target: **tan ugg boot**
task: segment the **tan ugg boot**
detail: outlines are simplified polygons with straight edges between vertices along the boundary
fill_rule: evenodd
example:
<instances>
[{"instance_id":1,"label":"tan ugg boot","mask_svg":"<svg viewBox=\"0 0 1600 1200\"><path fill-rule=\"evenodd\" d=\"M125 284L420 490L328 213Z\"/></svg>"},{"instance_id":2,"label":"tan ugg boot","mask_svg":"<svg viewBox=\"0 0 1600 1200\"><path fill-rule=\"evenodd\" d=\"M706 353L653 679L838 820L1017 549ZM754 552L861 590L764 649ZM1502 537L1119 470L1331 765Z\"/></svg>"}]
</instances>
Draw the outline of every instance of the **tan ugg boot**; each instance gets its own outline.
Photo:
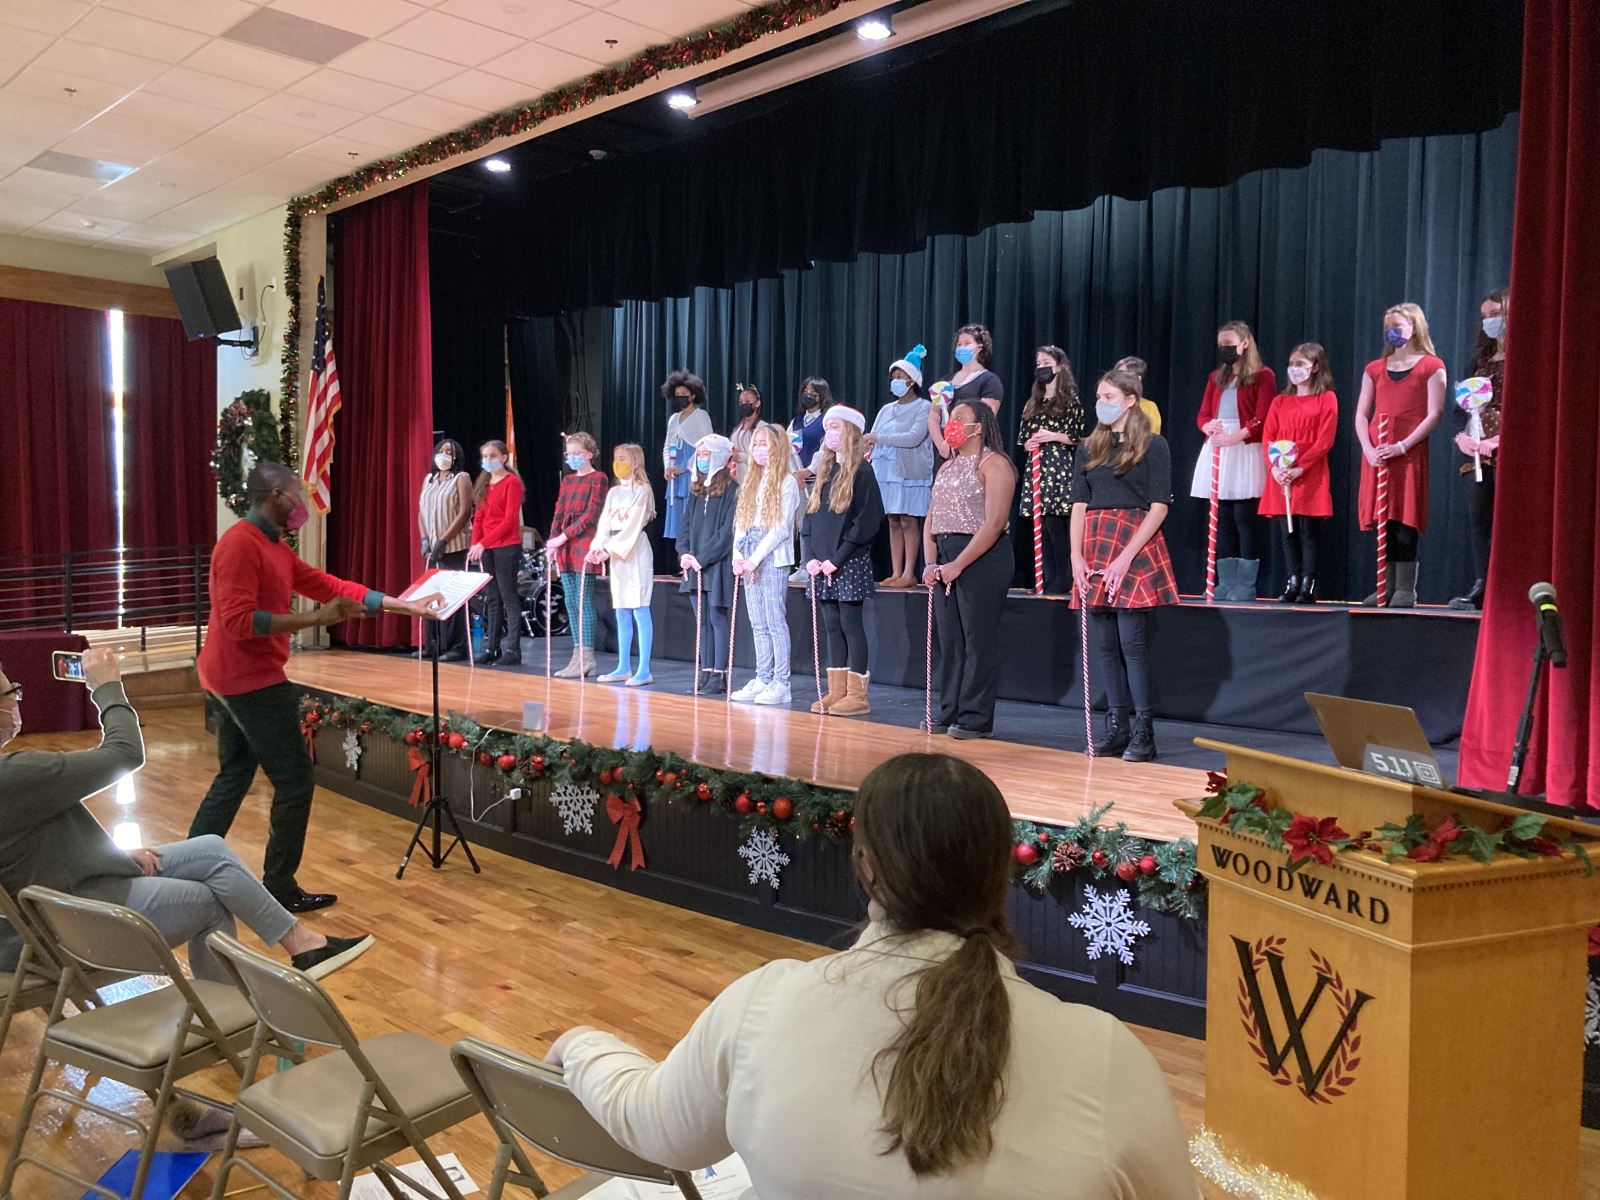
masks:
<instances>
[{"instance_id":1,"label":"tan ugg boot","mask_svg":"<svg viewBox=\"0 0 1600 1200\"><path fill-rule=\"evenodd\" d=\"M590 647L584 647L581 651L581 661L579 674L584 677L595 674L597 667L596 651Z\"/></svg>"},{"instance_id":2,"label":"tan ugg boot","mask_svg":"<svg viewBox=\"0 0 1600 1200\"><path fill-rule=\"evenodd\" d=\"M870 674L848 673L847 695L829 709L830 715L843 716L858 716L867 714L871 711L868 696Z\"/></svg>"},{"instance_id":3,"label":"tan ugg boot","mask_svg":"<svg viewBox=\"0 0 1600 1200\"><path fill-rule=\"evenodd\" d=\"M554 677L565 679L576 678L580 675L581 666L580 653L575 647L567 664L554 673Z\"/></svg>"},{"instance_id":4,"label":"tan ugg boot","mask_svg":"<svg viewBox=\"0 0 1600 1200\"><path fill-rule=\"evenodd\" d=\"M833 706L843 701L847 695L849 673L847 669L828 667L827 672L827 692L822 698L811 705L811 711L815 713L828 713L833 710Z\"/></svg>"}]
</instances>

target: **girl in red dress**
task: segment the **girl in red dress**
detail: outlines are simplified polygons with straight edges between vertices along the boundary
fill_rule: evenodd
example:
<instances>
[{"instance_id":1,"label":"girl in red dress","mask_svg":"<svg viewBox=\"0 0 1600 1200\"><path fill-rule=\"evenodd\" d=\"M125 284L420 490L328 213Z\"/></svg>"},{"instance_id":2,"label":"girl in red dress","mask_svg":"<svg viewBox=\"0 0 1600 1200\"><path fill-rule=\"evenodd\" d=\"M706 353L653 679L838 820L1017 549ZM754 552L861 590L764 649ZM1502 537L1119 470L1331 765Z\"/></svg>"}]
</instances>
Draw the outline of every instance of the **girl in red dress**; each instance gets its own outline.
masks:
<instances>
[{"instance_id":1,"label":"girl in red dress","mask_svg":"<svg viewBox=\"0 0 1600 1200\"><path fill-rule=\"evenodd\" d=\"M1325 350L1320 344L1307 342L1296 346L1289 356L1287 373L1290 389L1274 398L1264 423L1262 439L1266 446L1283 439L1296 444L1294 466L1283 469L1267 458L1269 477L1259 508L1260 515L1279 519L1289 576L1280 600L1285 603L1315 603L1318 537L1322 521L1332 513L1328 457L1337 435L1338 403ZM1285 487L1288 491L1289 509L1285 507ZM1286 517L1292 512L1292 530Z\"/></svg>"},{"instance_id":2,"label":"girl in red dress","mask_svg":"<svg viewBox=\"0 0 1600 1200\"><path fill-rule=\"evenodd\" d=\"M1422 308L1408 301L1389 308L1384 316L1386 355L1366 365L1355 413L1355 431L1363 453L1359 499L1360 529L1375 529L1378 518L1378 471L1381 463L1387 468L1387 507L1388 607L1411 607L1416 604L1417 546L1428 520L1428 436L1441 419L1445 397L1446 367L1435 351ZM1366 606L1377 606L1376 590L1361 603Z\"/></svg>"}]
</instances>

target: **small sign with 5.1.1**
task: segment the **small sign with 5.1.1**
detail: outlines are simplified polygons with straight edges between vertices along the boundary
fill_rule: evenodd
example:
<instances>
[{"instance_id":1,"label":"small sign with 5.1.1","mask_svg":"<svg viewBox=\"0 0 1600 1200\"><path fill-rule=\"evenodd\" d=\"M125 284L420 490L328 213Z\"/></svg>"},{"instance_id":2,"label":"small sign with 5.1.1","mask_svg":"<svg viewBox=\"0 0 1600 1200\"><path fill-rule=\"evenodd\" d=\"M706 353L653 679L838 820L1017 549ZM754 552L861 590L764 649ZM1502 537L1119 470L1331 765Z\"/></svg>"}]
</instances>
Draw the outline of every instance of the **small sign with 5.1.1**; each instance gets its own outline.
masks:
<instances>
[{"instance_id":1,"label":"small sign with 5.1.1","mask_svg":"<svg viewBox=\"0 0 1600 1200\"><path fill-rule=\"evenodd\" d=\"M1365 769L1367 773L1392 779L1435 787L1445 787L1439 767L1431 755L1423 752L1379 746L1370 744L1365 748L1364 757Z\"/></svg>"}]
</instances>

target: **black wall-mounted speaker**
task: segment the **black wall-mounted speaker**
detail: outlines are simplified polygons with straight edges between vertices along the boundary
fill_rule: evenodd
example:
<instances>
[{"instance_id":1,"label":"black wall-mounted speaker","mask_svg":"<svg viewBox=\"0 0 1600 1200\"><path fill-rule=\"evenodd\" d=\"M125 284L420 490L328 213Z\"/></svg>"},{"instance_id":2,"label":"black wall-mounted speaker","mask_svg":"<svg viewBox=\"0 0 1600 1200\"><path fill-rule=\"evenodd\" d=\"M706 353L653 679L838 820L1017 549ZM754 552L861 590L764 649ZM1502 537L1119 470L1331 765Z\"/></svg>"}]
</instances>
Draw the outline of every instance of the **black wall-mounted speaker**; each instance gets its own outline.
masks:
<instances>
[{"instance_id":1,"label":"black wall-mounted speaker","mask_svg":"<svg viewBox=\"0 0 1600 1200\"><path fill-rule=\"evenodd\" d=\"M213 337L241 329L241 321L221 265L216 257L166 267L165 274L187 336L191 340Z\"/></svg>"}]
</instances>

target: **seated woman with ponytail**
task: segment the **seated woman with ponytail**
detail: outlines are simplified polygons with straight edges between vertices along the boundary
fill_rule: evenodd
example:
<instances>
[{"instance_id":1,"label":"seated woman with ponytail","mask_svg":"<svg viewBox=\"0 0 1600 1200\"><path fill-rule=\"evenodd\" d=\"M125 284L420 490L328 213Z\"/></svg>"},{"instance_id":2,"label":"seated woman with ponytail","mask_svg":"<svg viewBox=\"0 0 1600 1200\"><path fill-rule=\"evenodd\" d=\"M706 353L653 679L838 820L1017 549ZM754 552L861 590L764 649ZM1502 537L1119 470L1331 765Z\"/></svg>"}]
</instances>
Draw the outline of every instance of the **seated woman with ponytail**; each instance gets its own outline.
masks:
<instances>
[{"instance_id":1,"label":"seated woman with ponytail","mask_svg":"<svg viewBox=\"0 0 1600 1200\"><path fill-rule=\"evenodd\" d=\"M775 961L741 978L714 1000L664 1062L658 1064L613 1036L581 1026L561 1036L550 1054L585 1107L623 1146L646 1158L684 1170L704 1166L738 1151L760 1200L869 1196L983 1200L1197 1200L1197 1187L1172 1097L1152 1055L1123 1024L1104 1012L1062 1002L1020 978L1010 961L1006 903L1013 885L1011 816L996 786L974 766L947 755L910 754L888 760L862 780L855 808L855 871L869 898L869 924L851 949L810 962Z\"/></svg>"}]
</instances>

